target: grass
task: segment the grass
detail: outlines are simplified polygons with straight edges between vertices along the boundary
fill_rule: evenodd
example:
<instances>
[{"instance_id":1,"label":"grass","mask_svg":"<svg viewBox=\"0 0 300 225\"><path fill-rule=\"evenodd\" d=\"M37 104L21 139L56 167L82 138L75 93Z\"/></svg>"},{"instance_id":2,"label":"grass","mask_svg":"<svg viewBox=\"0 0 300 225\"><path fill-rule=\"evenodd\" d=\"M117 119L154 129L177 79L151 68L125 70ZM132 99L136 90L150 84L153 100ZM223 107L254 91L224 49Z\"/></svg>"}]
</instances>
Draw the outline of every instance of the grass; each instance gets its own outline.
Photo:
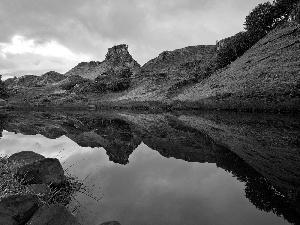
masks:
<instances>
[{"instance_id":1,"label":"grass","mask_svg":"<svg viewBox=\"0 0 300 225\"><path fill-rule=\"evenodd\" d=\"M37 191L36 186L32 185L26 185L22 184L22 179L21 181L16 178L15 175L18 169L26 164L23 162L13 162L9 161L7 156L0 156L0 200L11 195L20 194L22 195L31 194L37 195L42 205L58 204L67 205L71 200L75 193L80 190L83 183L74 177L68 174L66 176L66 181L58 185L48 184L41 184L39 187L45 191Z\"/></svg>"},{"instance_id":2,"label":"grass","mask_svg":"<svg viewBox=\"0 0 300 225\"><path fill-rule=\"evenodd\" d=\"M24 165L23 163L11 162L8 161L8 157L6 156L1 156L0 159L0 200L11 195L18 194L26 194L30 193L30 190L28 186L22 184L14 178L14 174L15 174L18 168Z\"/></svg>"}]
</instances>

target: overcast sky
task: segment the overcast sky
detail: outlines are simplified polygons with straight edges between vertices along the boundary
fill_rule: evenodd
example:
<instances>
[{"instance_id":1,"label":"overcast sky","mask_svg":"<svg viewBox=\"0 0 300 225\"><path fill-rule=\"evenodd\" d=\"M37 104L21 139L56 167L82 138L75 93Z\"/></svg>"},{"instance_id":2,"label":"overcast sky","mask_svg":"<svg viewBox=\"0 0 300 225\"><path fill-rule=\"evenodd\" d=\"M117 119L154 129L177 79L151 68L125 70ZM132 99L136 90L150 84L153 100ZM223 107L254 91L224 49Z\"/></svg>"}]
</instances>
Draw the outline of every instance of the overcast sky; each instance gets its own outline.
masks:
<instances>
[{"instance_id":1,"label":"overcast sky","mask_svg":"<svg viewBox=\"0 0 300 225\"><path fill-rule=\"evenodd\" d=\"M172 50L192 45L213 44L218 40L232 35L243 30L244 19L253 8L265 0L85 0L0 0L0 73L6 78L12 75L20 76L26 74L34 74L39 75L51 70L64 73L82 61L103 61L108 48L118 44L128 44L131 55L142 65L152 58L156 57L161 51Z\"/></svg>"}]
</instances>

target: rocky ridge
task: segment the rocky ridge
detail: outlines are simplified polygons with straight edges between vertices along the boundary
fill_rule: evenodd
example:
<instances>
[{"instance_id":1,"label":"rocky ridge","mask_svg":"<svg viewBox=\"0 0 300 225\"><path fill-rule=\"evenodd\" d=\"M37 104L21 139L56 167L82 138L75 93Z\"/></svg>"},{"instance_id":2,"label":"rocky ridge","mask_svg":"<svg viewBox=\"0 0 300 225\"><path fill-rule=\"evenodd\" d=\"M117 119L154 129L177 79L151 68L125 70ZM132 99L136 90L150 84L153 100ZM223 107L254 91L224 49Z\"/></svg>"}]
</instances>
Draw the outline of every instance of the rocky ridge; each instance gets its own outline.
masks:
<instances>
[{"instance_id":1,"label":"rocky ridge","mask_svg":"<svg viewBox=\"0 0 300 225\"><path fill-rule=\"evenodd\" d=\"M40 76L32 75L26 75L19 78L10 78L5 81L5 82L9 89L16 89L24 87L42 87L48 85L54 84L66 78L65 76L57 72L53 71L50 71Z\"/></svg>"},{"instance_id":2,"label":"rocky ridge","mask_svg":"<svg viewBox=\"0 0 300 225\"><path fill-rule=\"evenodd\" d=\"M118 98L114 99L114 101L165 101L182 87L195 82L199 79L202 79L202 74L205 67L215 57L216 49L214 45L201 45L197 46L192 46L172 51L166 51L162 53L157 57L151 60L144 65L142 67L141 73L137 75L133 81L133 88L130 89L129 92Z\"/></svg>"}]
</instances>

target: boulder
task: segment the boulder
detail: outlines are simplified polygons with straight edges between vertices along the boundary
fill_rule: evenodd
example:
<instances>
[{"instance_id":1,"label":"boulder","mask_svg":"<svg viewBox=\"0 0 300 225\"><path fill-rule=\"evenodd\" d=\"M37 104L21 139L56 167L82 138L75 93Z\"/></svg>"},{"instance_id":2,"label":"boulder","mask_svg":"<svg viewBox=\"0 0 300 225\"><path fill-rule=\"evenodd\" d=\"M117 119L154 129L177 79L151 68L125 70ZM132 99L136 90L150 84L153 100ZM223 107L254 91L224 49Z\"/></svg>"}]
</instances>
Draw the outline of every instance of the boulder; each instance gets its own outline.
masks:
<instances>
[{"instance_id":1,"label":"boulder","mask_svg":"<svg viewBox=\"0 0 300 225\"><path fill-rule=\"evenodd\" d=\"M58 159L54 158L46 158L39 161L33 162L35 163L25 165L17 169L17 171L15 175L17 179L23 183L24 184L52 184L57 185L62 183L67 179L64 175L64 171Z\"/></svg>"},{"instance_id":2,"label":"boulder","mask_svg":"<svg viewBox=\"0 0 300 225\"><path fill-rule=\"evenodd\" d=\"M39 201L37 196L35 195L29 194L25 195L15 194L17 195L12 195L1 199L0 204L0 224L11 225L9 224L14 225L25 224L38 209L39 207Z\"/></svg>"},{"instance_id":3,"label":"boulder","mask_svg":"<svg viewBox=\"0 0 300 225\"><path fill-rule=\"evenodd\" d=\"M32 151L22 151L17 153L16 153L10 156L8 159L11 162L18 162L26 164L30 164L36 161L38 161L44 159L45 159L45 157L39 154Z\"/></svg>"},{"instance_id":4,"label":"boulder","mask_svg":"<svg viewBox=\"0 0 300 225\"><path fill-rule=\"evenodd\" d=\"M80 224L74 216L63 206L57 204L53 204L51 205L42 207L35 213L27 224L28 225L56 225L80 225Z\"/></svg>"}]
</instances>

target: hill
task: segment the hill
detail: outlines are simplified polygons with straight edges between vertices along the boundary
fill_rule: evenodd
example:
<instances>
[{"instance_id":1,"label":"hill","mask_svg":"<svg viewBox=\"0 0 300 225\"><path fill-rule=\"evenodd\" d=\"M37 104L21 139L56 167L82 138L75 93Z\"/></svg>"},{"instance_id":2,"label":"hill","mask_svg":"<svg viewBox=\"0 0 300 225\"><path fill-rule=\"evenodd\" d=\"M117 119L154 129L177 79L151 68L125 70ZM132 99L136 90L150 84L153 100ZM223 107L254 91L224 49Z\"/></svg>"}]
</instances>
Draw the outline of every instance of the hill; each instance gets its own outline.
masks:
<instances>
[{"instance_id":1,"label":"hill","mask_svg":"<svg viewBox=\"0 0 300 225\"><path fill-rule=\"evenodd\" d=\"M288 24L285 26L272 31L264 38L257 43L242 56L228 66L224 71L218 72L178 94L176 97L172 98L173 107L187 107L221 109L248 109L271 110L300 110L300 103L300 25Z\"/></svg>"}]
</instances>

